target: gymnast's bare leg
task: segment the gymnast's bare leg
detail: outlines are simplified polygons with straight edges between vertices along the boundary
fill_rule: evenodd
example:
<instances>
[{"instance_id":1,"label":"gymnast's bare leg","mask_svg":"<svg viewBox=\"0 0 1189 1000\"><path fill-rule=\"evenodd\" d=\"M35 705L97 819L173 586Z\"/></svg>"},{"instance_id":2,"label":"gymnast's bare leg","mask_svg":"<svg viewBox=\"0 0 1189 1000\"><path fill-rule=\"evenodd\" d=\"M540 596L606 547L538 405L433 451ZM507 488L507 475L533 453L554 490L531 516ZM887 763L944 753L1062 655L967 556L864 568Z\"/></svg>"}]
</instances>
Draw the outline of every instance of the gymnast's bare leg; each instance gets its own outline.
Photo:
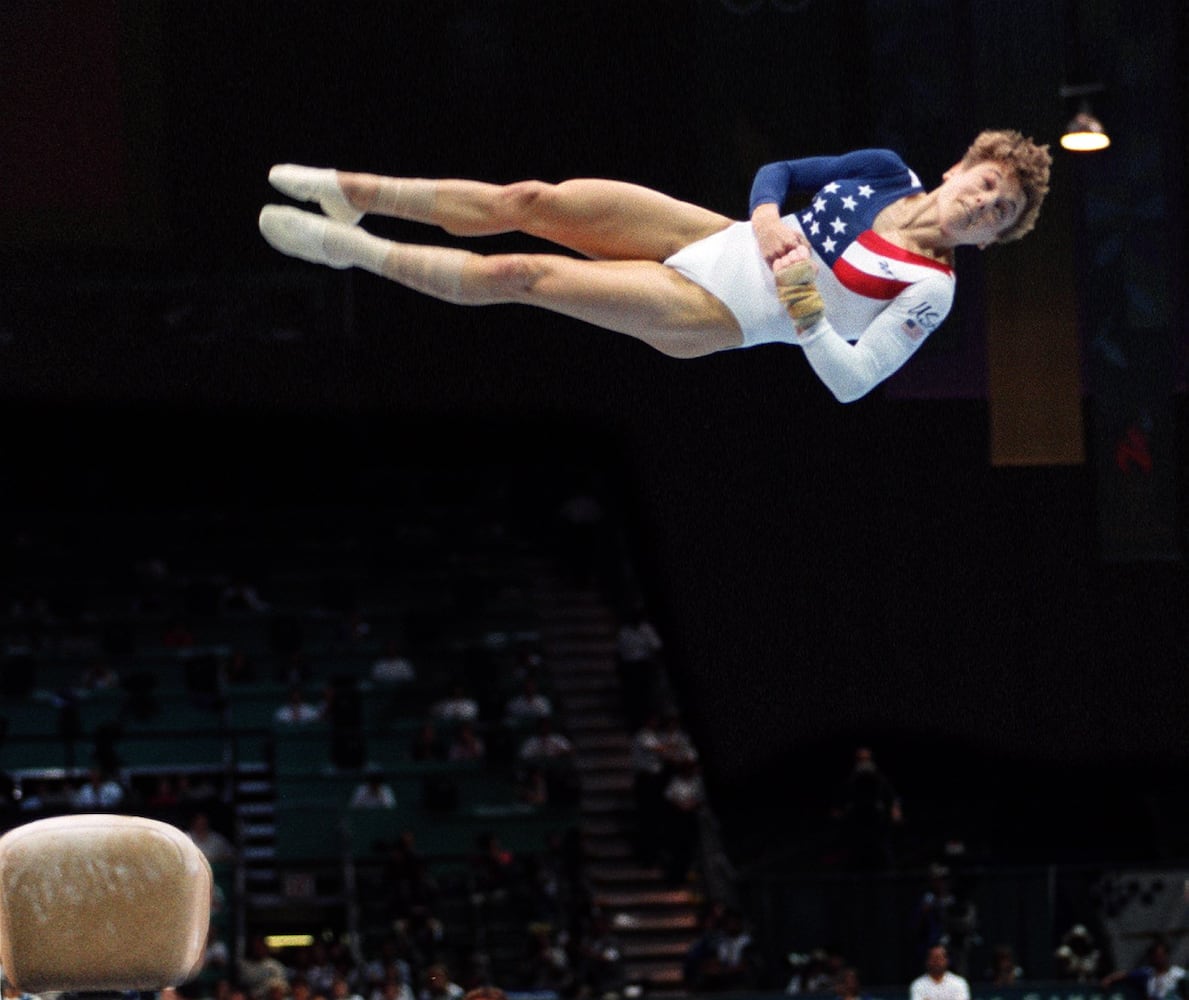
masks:
<instances>
[{"instance_id":1,"label":"gymnast's bare leg","mask_svg":"<svg viewBox=\"0 0 1189 1000\"><path fill-rule=\"evenodd\" d=\"M572 181L553 186L536 182L505 186L466 181L407 181L328 172L341 198L274 176L274 186L297 197L319 201L331 218L284 206L267 206L261 214L260 229L272 246L290 255L340 268L358 266L436 298L467 305L518 303L534 305L639 339L673 357L692 357L741 346L742 335L736 319L720 300L660 262L681 247L729 225L729 219L643 188L610 181ZM367 210L436 225L458 235L485 235L516 230L542 237L598 260L582 260L556 254L505 254L486 256L458 249L399 243L378 238L349 223L352 214Z\"/></svg>"},{"instance_id":2,"label":"gymnast's bare leg","mask_svg":"<svg viewBox=\"0 0 1189 1000\"><path fill-rule=\"evenodd\" d=\"M328 216L344 222L357 222L365 212L435 225L456 236L484 236L517 231L548 240L594 259L663 261L684 247L726 227L732 219L639 185L603 179L567 180L557 184L529 181L503 185L468 180L400 178L281 164L270 171L270 181L283 192L299 199L319 202Z\"/></svg>"}]
</instances>

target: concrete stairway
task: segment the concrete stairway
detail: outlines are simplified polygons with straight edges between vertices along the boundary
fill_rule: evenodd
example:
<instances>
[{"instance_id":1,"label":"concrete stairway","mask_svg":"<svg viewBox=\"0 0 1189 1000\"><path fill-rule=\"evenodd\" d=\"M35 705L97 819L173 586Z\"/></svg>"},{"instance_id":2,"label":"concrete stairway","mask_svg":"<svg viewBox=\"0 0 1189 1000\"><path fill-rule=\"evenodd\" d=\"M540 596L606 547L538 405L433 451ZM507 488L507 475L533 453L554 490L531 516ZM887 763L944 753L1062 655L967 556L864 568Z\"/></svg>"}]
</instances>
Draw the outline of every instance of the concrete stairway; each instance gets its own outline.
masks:
<instances>
[{"instance_id":1,"label":"concrete stairway","mask_svg":"<svg viewBox=\"0 0 1189 1000\"><path fill-rule=\"evenodd\" d=\"M596 591L570 588L555 580L545 580L536 601L542 624L542 642L560 723L574 743L581 787L581 831L589 878L598 903L609 916L621 943L628 980L646 983L655 990L675 990L681 987L681 959L697 935L697 906L701 898L695 886L667 886L659 869L640 867L632 847L636 819L632 794L631 739L623 713L616 664L616 620Z\"/></svg>"}]
</instances>

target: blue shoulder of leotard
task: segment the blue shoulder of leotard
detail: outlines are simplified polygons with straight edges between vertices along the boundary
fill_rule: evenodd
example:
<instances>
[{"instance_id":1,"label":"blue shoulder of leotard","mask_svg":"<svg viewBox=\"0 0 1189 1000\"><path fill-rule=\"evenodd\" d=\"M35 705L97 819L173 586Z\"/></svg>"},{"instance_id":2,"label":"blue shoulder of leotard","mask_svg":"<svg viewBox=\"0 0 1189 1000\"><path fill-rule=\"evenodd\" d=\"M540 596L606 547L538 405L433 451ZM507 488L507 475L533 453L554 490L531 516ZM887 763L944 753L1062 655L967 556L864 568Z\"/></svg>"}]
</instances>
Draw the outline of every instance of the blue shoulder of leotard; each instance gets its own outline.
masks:
<instances>
[{"instance_id":1,"label":"blue shoulder of leotard","mask_svg":"<svg viewBox=\"0 0 1189 1000\"><path fill-rule=\"evenodd\" d=\"M749 212L753 212L758 205L771 203L781 206L792 191L815 192L830 181L855 178L882 178L908 172L908 168L895 152L885 149L865 149L837 156L821 156L774 162L761 167L755 176L749 202Z\"/></svg>"}]
</instances>

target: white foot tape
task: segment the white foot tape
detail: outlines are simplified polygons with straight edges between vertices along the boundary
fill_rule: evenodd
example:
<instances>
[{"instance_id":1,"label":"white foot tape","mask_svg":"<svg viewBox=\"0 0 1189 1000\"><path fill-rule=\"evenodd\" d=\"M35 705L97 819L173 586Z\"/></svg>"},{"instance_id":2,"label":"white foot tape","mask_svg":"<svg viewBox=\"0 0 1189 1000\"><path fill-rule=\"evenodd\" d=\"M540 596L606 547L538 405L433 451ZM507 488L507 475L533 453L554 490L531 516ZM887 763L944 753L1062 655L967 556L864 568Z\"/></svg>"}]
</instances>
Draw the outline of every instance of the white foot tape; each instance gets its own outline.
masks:
<instances>
[{"instance_id":1,"label":"white foot tape","mask_svg":"<svg viewBox=\"0 0 1189 1000\"><path fill-rule=\"evenodd\" d=\"M361 219L364 213L350 203L343 192L337 178L337 171L329 168L317 168L291 164L281 164L272 167L269 173L269 182L276 189L297 200L318 202L327 216L338 221L353 225Z\"/></svg>"},{"instance_id":2,"label":"white foot tape","mask_svg":"<svg viewBox=\"0 0 1189 1000\"><path fill-rule=\"evenodd\" d=\"M259 215L259 230L269 244L281 252L300 259L342 269L350 266L350 261L333 261L324 249L327 229L331 223L326 217L290 206L266 205Z\"/></svg>"}]
</instances>

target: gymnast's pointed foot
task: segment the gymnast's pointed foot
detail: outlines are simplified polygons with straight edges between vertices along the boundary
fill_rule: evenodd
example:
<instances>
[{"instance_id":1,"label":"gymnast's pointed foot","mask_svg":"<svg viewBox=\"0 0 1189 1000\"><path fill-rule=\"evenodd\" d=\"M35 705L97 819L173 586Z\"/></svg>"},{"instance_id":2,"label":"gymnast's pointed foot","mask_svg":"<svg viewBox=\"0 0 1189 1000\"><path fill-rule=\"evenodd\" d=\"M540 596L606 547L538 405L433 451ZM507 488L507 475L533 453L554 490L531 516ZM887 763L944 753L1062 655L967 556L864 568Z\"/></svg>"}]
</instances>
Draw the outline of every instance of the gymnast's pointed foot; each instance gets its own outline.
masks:
<instances>
[{"instance_id":1,"label":"gymnast's pointed foot","mask_svg":"<svg viewBox=\"0 0 1189 1000\"><path fill-rule=\"evenodd\" d=\"M352 225L359 221L364 213L349 201L339 182L337 169L317 168L292 164L280 164L272 167L269 173L269 182L276 189L297 200L318 202L327 216L337 221Z\"/></svg>"},{"instance_id":2,"label":"gymnast's pointed foot","mask_svg":"<svg viewBox=\"0 0 1189 1000\"><path fill-rule=\"evenodd\" d=\"M323 264L340 269L350 267L353 262L339 254L332 254L333 241L328 240L332 227L345 228L340 224L315 213L301 210L291 206L266 205L259 215L259 230L269 244L282 253L310 262Z\"/></svg>"}]
</instances>

